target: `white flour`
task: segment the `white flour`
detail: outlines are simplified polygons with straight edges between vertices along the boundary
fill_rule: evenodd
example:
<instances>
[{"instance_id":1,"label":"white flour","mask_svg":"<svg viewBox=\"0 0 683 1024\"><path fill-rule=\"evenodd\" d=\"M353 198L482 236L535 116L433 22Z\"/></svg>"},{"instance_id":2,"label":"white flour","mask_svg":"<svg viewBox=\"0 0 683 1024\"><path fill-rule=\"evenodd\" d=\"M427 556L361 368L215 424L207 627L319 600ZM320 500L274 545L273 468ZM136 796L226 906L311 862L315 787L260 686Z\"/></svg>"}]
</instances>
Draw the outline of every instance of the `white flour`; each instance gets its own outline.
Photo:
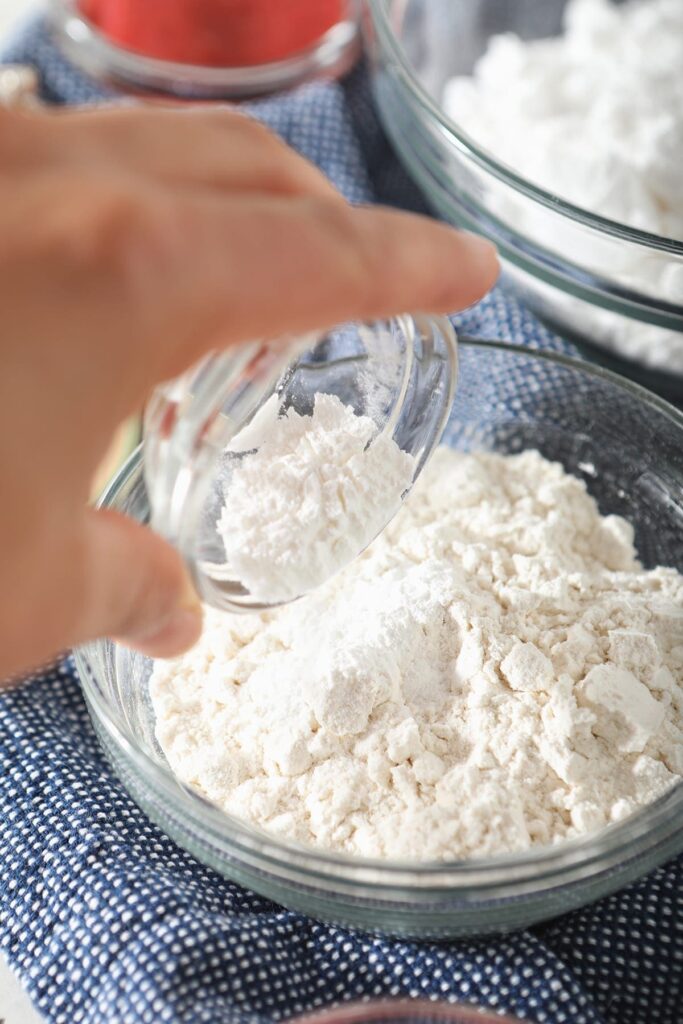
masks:
<instances>
[{"instance_id":1,"label":"white flour","mask_svg":"<svg viewBox=\"0 0 683 1024\"><path fill-rule=\"evenodd\" d=\"M564 199L616 221L668 238L683 240L683 4L678 0L633 0L620 6L605 0L569 0L563 36L528 43L511 34L494 37L471 77L454 77L444 89L443 107L473 139L528 179ZM597 339L633 358L683 373L683 335L616 318L596 308L579 309L580 325ZM683 300L683 266L625 243L611 269L619 283L678 304ZM568 227L559 237L557 225L549 229L546 211L510 206L510 218L544 244L550 238L563 255L589 268L601 244L592 236L581 236Z\"/></svg>"},{"instance_id":2,"label":"white flour","mask_svg":"<svg viewBox=\"0 0 683 1024\"><path fill-rule=\"evenodd\" d=\"M292 409L280 418L272 417L256 451L248 454L235 469L226 488L225 505L218 524L231 573L244 584L253 596L265 602L287 601L309 591L331 577L372 541L399 507L403 493L411 486L415 470L415 458L401 450L390 436L378 435L373 419L357 415L334 395L318 394L312 416L302 416ZM242 434L237 451L250 442Z\"/></svg>"},{"instance_id":3,"label":"white flour","mask_svg":"<svg viewBox=\"0 0 683 1024\"><path fill-rule=\"evenodd\" d=\"M359 855L416 859L472 857L554 842L622 818L662 793L683 774L683 577L671 569L642 570L635 558L631 527L621 518L601 517L582 483L533 452L511 457L483 454L467 456L439 448L403 509L364 555L318 591L299 602L259 616L233 617L207 610L205 635L193 651L172 663L157 662L150 685L160 743L177 775L229 812L289 838Z\"/></svg>"}]
</instances>

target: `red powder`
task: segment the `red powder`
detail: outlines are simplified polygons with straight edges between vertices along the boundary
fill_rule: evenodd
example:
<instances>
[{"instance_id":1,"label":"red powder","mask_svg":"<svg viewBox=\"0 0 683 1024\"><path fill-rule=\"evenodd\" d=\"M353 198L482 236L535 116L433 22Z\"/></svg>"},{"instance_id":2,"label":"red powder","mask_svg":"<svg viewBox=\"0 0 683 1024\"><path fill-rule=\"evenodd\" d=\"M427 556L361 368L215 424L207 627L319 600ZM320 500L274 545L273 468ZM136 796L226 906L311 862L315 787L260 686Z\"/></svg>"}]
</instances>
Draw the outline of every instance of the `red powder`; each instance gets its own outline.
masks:
<instances>
[{"instance_id":1,"label":"red powder","mask_svg":"<svg viewBox=\"0 0 683 1024\"><path fill-rule=\"evenodd\" d=\"M243 66L271 62L290 56L310 46L343 17L345 6L344 0L80 0L81 11L106 35L124 48L157 58L207 66Z\"/></svg>"}]
</instances>

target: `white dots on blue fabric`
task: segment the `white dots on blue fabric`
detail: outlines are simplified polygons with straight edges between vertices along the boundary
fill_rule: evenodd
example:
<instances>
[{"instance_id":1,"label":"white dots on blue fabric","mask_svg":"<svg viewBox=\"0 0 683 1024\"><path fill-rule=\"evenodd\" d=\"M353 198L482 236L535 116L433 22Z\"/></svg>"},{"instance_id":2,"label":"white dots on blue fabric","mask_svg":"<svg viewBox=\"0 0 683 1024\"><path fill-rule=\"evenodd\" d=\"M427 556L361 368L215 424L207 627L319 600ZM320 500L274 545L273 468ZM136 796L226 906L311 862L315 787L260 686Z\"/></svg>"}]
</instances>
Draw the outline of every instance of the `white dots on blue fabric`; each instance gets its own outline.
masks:
<instances>
[{"instance_id":1,"label":"white dots on blue fabric","mask_svg":"<svg viewBox=\"0 0 683 1024\"><path fill-rule=\"evenodd\" d=\"M64 662L0 699L0 946L24 981L38 1008L52 1024L160 1024L257 1024L352 1000L397 996L470 1002L541 1024L680 1024L683 1020L683 860L675 861L619 894L533 930L494 939L443 944L399 942L355 934L292 914L222 879L184 852L148 821L109 772L91 726L70 661ZM341 85L313 85L294 95L255 104L251 110L319 166L352 202L385 201L420 210L424 204L394 158L373 114L362 69ZM59 55L41 23L27 28L5 59L33 63L40 71L46 97L58 103L89 103L108 98L101 88L78 73ZM570 348L499 290L455 320L462 332L481 337L505 337L538 348L566 351ZM482 383L478 401L497 401L523 413L526 392L513 376ZM531 384L553 392L553 370ZM463 373L475 371L476 358L464 356Z\"/></svg>"}]
</instances>

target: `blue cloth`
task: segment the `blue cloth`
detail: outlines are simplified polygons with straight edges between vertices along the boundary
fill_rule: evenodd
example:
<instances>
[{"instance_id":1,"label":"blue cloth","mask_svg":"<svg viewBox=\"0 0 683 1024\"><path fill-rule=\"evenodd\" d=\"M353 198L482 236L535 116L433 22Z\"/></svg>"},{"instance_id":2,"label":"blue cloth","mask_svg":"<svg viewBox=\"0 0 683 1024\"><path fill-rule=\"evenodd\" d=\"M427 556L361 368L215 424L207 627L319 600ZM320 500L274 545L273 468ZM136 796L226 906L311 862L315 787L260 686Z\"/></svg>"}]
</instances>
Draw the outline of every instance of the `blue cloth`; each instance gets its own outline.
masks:
<instances>
[{"instance_id":1,"label":"blue cloth","mask_svg":"<svg viewBox=\"0 0 683 1024\"><path fill-rule=\"evenodd\" d=\"M0 946L19 973L41 1013L56 1024L111 1022L216 1022L269 1021L342 1000L383 996L427 996L472 1001L542 1024L678 1024L683 1020L683 860L674 861L627 889L592 906L527 931L499 938L436 945L373 938L326 926L281 908L224 880L175 845L144 817L109 771L91 727L70 659L55 669L27 681L0 701ZM354 201L381 200L419 209L420 199L395 162L373 114L361 70L342 85L317 85L290 96L253 105L254 111L322 169ZM60 58L41 23L30 24L5 58L36 64L48 99L68 103L96 101L105 94ZM517 304L498 292L456 320L471 334L504 337L541 347L568 348Z\"/></svg>"}]
</instances>

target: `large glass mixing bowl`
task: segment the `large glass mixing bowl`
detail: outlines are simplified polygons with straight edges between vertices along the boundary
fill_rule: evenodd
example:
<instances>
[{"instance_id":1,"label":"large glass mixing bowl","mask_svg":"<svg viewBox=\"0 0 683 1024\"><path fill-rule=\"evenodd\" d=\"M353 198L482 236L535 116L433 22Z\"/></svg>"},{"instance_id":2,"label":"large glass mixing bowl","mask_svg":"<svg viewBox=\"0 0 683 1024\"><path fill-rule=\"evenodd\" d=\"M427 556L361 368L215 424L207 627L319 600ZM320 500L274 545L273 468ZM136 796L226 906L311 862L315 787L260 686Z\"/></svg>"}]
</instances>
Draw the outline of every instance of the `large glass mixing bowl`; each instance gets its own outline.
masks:
<instances>
[{"instance_id":1,"label":"large glass mixing bowl","mask_svg":"<svg viewBox=\"0 0 683 1024\"><path fill-rule=\"evenodd\" d=\"M549 326L577 342L608 365L674 399L683 401L683 241L659 237L603 218L538 187L498 160L496 153L480 147L439 105L444 85L452 75L469 75L493 35L511 31L528 40L558 34L567 0L383 0L367 0L366 33L375 95L382 121L401 158L434 209L441 217L495 240L504 261L503 284L520 296ZM639 347L638 362L623 355L626 338Z\"/></svg>"},{"instance_id":2,"label":"large glass mixing bowl","mask_svg":"<svg viewBox=\"0 0 683 1024\"><path fill-rule=\"evenodd\" d=\"M110 761L135 800L175 840L217 871L291 908L343 924L393 934L440 937L489 932L529 925L589 902L620 887L683 849L683 784L618 824L563 844L512 855L453 863L391 863L326 853L275 838L220 811L174 777L155 738L155 721L148 691L151 661L109 641L98 641L76 652L76 660L94 723ZM683 570L683 416L660 399L592 365L499 343L461 342L459 387L444 441L461 451L484 449L508 453L534 447L585 481L603 512L626 515L635 525L637 544L645 566L664 564ZM139 452L131 459L105 493L102 504L147 522L149 506Z\"/></svg>"}]
</instances>

